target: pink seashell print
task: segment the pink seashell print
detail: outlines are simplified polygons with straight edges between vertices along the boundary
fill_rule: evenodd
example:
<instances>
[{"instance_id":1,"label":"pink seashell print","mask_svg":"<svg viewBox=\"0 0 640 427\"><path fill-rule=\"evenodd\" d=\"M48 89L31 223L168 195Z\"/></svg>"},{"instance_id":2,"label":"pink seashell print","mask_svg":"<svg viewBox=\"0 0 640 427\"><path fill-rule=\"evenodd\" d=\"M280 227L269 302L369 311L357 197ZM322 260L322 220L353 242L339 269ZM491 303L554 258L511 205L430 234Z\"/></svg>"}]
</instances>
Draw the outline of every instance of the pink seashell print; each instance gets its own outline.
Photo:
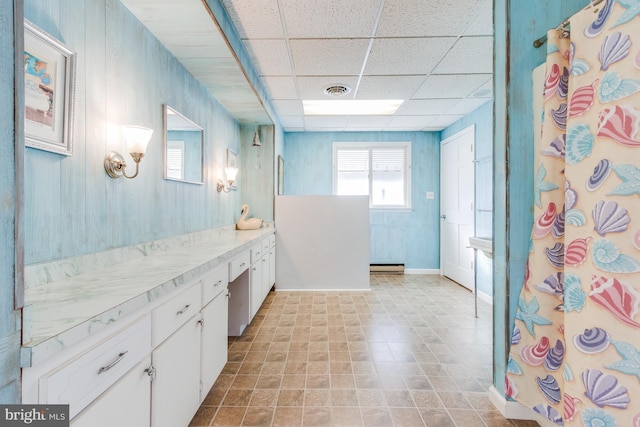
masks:
<instances>
[{"instance_id":1,"label":"pink seashell print","mask_svg":"<svg viewBox=\"0 0 640 427\"><path fill-rule=\"evenodd\" d=\"M514 399L518 396L518 390L515 384L511 378L507 376L505 379L505 392L506 396L511 398Z\"/></svg>"},{"instance_id":2,"label":"pink seashell print","mask_svg":"<svg viewBox=\"0 0 640 427\"><path fill-rule=\"evenodd\" d=\"M561 76L560 69L558 64L553 64L551 69L545 80L544 93L544 97L546 101L553 97L556 93L556 88L560 81Z\"/></svg>"},{"instance_id":3,"label":"pink seashell print","mask_svg":"<svg viewBox=\"0 0 640 427\"><path fill-rule=\"evenodd\" d=\"M638 231L634 234L633 239L633 244L636 249L640 250L640 231Z\"/></svg>"},{"instance_id":4,"label":"pink seashell print","mask_svg":"<svg viewBox=\"0 0 640 427\"><path fill-rule=\"evenodd\" d=\"M634 138L638 130L638 126L640 117L640 113L632 107L616 105L612 108L606 108L601 112L598 126L597 135L608 138L626 146L632 147L636 147L640 146L640 141L636 141Z\"/></svg>"},{"instance_id":5,"label":"pink seashell print","mask_svg":"<svg viewBox=\"0 0 640 427\"><path fill-rule=\"evenodd\" d=\"M577 403L582 403L582 401L578 398L573 397L566 393L563 394L564 400L564 420L569 422L573 420L573 419L577 413Z\"/></svg>"},{"instance_id":6,"label":"pink seashell print","mask_svg":"<svg viewBox=\"0 0 640 427\"><path fill-rule=\"evenodd\" d=\"M529 263L528 261L525 266L525 270L524 287L528 292L529 290L529 281L531 276L530 272Z\"/></svg>"},{"instance_id":7,"label":"pink seashell print","mask_svg":"<svg viewBox=\"0 0 640 427\"><path fill-rule=\"evenodd\" d=\"M635 56L634 60L634 64L636 68L640 69L640 50L636 56ZM640 422L639 425L640 427Z\"/></svg>"},{"instance_id":8,"label":"pink seashell print","mask_svg":"<svg viewBox=\"0 0 640 427\"><path fill-rule=\"evenodd\" d=\"M550 233L553 226L554 221L557 214L557 208L554 202L550 202L545 212L541 215L538 218L535 222L533 229L533 235L534 239L538 239L543 238Z\"/></svg>"},{"instance_id":9,"label":"pink seashell print","mask_svg":"<svg viewBox=\"0 0 640 427\"><path fill-rule=\"evenodd\" d=\"M590 85L585 86L578 88L574 91L570 101L569 110L569 117L573 117L578 116L589 110L593 104L593 101L595 97L595 86L599 80L596 80Z\"/></svg>"},{"instance_id":10,"label":"pink seashell print","mask_svg":"<svg viewBox=\"0 0 640 427\"><path fill-rule=\"evenodd\" d=\"M640 427L640 413L639 413L635 415L632 421L632 427Z\"/></svg>"},{"instance_id":11,"label":"pink seashell print","mask_svg":"<svg viewBox=\"0 0 640 427\"><path fill-rule=\"evenodd\" d=\"M638 305L640 302L640 294L628 283L622 282L615 278L609 278L592 275L591 291L589 297L592 301L599 305L608 311L619 320L628 325L636 328L640 328L640 324L634 318L638 311Z\"/></svg>"},{"instance_id":12,"label":"pink seashell print","mask_svg":"<svg viewBox=\"0 0 640 427\"><path fill-rule=\"evenodd\" d=\"M538 343L534 345L524 346L521 350L520 355L522 360L527 364L531 366L538 366L543 364L550 347L549 337L543 336Z\"/></svg>"},{"instance_id":13,"label":"pink seashell print","mask_svg":"<svg viewBox=\"0 0 640 427\"><path fill-rule=\"evenodd\" d=\"M565 264L571 266L577 266L583 263L586 257L588 250L588 243L591 239L591 237L586 238L579 238L574 240L566 247L565 258Z\"/></svg>"}]
</instances>

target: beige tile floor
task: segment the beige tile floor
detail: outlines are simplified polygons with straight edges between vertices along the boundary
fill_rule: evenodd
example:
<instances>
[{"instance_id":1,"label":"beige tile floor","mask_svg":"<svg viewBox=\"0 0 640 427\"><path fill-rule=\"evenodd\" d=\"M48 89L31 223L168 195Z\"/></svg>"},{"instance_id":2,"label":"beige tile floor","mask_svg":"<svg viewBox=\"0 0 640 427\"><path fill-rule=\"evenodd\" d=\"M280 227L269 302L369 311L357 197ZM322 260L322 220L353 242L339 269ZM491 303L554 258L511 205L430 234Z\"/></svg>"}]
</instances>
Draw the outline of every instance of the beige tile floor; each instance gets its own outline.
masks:
<instances>
[{"instance_id":1,"label":"beige tile floor","mask_svg":"<svg viewBox=\"0 0 640 427\"><path fill-rule=\"evenodd\" d=\"M229 339L228 363L189 426L337 426L353 427L482 426L538 426L536 422L505 420L489 401L487 391L492 382L492 331L491 306L479 301L479 318L475 318L473 295L458 285L437 275L371 275L371 292L271 292L253 321L241 337Z\"/></svg>"}]
</instances>

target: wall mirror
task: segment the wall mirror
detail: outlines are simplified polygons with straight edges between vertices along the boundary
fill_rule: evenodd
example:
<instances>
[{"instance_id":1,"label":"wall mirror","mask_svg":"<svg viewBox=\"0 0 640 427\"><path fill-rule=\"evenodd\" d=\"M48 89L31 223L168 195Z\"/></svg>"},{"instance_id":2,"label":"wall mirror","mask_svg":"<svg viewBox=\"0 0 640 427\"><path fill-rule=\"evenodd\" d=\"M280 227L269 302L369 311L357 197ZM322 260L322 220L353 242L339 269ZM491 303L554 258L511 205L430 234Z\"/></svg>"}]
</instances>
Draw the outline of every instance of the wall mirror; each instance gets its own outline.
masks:
<instances>
[{"instance_id":1,"label":"wall mirror","mask_svg":"<svg viewBox=\"0 0 640 427\"><path fill-rule=\"evenodd\" d=\"M164 179L194 184L203 184L204 130L198 125L170 106L164 104Z\"/></svg>"}]
</instances>

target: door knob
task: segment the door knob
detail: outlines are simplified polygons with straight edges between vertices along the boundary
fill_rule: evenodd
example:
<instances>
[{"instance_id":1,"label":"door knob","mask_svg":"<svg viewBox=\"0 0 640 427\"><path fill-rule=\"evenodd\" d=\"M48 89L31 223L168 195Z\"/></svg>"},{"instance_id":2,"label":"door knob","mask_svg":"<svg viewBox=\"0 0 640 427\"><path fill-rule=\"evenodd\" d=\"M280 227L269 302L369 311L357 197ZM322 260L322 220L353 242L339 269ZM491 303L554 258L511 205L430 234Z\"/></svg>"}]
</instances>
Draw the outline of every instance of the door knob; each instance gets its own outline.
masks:
<instances>
[{"instance_id":1,"label":"door knob","mask_svg":"<svg viewBox=\"0 0 640 427\"><path fill-rule=\"evenodd\" d=\"M442 218L440 219L446 219L446 215L444 214L443 213L440 217Z\"/></svg>"}]
</instances>

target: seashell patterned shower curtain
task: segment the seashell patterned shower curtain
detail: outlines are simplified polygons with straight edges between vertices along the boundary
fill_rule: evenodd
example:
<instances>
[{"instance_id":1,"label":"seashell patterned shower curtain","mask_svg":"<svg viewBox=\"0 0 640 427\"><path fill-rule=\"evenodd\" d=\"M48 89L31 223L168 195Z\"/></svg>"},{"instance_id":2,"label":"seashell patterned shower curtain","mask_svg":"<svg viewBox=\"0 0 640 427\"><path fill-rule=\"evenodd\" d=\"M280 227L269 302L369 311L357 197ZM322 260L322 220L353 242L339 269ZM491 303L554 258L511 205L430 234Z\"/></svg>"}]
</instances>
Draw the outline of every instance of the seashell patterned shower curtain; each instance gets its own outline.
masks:
<instances>
[{"instance_id":1,"label":"seashell patterned shower curtain","mask_svg":"<svg viewBox=\"0 0 640 427\"><path fill-rule=\"evenodd\" d=\"M557 425L600 427L640 427L640 202L640 0L606 0L597 11L592 8L580 12L570 19L570 32L550 31L543 98L544 111L535 175L534 223L524 285L519 300L511 343L506 382L506 396L520 402Z\"/></svg>"}]
</instances>

